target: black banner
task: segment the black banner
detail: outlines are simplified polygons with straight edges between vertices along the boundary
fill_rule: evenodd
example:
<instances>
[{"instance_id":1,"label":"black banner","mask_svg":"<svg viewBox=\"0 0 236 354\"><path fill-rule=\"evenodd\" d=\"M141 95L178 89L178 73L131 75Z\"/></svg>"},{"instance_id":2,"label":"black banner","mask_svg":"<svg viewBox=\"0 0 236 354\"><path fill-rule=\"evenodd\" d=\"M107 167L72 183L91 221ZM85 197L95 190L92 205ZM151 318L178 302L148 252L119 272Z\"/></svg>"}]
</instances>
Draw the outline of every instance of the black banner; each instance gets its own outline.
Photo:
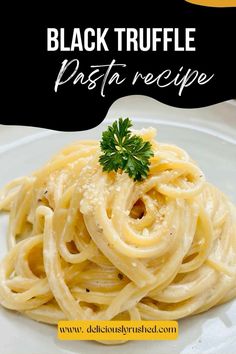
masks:
<instances>
[{"instance_id":1,"label":"black banner","mask_svg":"<svg viewBox=\"0 0 236 354\"><path fill-rule=\"evenodd\" d=\"M1 56L1 83L2 89L0 123L37 126L64 131L89 129L99 124L104 118L111 104L120 97L137 94L146 95L169 105L184 108L195 108L210 105L236 97L236 8L211 8L194 5L181 0L172 2L165 0L164 4L153 6L143 3L138 15L134 12L128 16L125 6L120 3L111 4L109 9L95 9L92 4L87 11L64 4L64 8L54 8L50 14L47 6L39 8L35 5L30 8L14 8L14 19L11 9L2 11L4 22L1 32L1 44L3 50Z\"/></svg>"}]
</instances>

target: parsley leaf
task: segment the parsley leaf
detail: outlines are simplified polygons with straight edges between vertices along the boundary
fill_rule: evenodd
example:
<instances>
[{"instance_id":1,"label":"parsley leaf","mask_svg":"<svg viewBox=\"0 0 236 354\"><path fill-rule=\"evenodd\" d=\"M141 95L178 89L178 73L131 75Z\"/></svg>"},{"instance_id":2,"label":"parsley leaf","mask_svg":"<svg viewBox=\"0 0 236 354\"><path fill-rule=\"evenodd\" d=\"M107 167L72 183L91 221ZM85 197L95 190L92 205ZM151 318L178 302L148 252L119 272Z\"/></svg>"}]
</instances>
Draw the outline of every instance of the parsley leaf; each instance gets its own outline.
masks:
<instances>
[{"instance_id":1,"label":"parsley leaf","mask_svg":"<svg viewBox=\"0 0 236 354\"><path fill-rule=\"evenodd\" d=\"M133 135L129 128L133 125L129 118L124 119L120 118L119 120L114 122L107 130L102 133L102 138L100 145L102 152L99 158L99 161L103 168L103 170L108 172L121 170L128 173L129 177L134 179L134 181L139 181L147 177L149 171L150 157L154 156L150 142L144 141L139 135Z\"/></svg>"}]
</instances>

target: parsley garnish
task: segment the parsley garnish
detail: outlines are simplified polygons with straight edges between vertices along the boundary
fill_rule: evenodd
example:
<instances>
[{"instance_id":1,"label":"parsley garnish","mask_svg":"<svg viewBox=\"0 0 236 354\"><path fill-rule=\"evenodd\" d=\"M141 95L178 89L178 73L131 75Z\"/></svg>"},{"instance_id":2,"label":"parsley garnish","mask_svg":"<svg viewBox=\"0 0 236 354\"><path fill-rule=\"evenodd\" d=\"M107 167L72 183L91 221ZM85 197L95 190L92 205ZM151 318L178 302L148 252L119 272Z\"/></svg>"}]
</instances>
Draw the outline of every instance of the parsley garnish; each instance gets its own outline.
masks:
<instances>
[{"instance_id":1,"label":"parsley garnish","mask_svg":"<svg viewBox=\"0 0 236 354\"><path fill-rule=\"evenodd\" d=\"M154 156L150 142L143 140L140 136L132 134L131 130L129 128L133 125L129 118L124 119L120 118L119 120L114 122L107 130L102 133L102 139L100 143L102 154L99 158L99 161L103 168L103 170L108 172L121 170L128 173L129 177L134 179L134 181L139 181L147 177L149 171L150 157Z\"/></svg>"}]
</instances>

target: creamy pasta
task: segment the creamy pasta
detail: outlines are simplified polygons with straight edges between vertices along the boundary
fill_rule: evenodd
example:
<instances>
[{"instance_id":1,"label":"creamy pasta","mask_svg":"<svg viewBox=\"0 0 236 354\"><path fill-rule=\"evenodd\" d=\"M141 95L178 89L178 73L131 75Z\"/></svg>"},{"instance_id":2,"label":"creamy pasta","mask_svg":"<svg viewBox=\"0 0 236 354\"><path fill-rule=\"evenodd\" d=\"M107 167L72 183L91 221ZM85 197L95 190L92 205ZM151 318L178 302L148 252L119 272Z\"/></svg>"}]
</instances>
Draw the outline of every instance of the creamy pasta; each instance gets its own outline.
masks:
<instances>
[{"instance_id":1,"label":"creamy pasta","mask_svg":"<svg viewBox=\"0 0 236 354\"><path fill-rule=\"evenodd\" d=\"M100 150L98 141L79 141L67 147L31 176L19 178L9 183L0 193L0 210L9 211L8 241L9 251L0 264L0 303L6 308L18 311L38 321L54 324L63 319L74 320L88 319L105 320L119 319L146 320L172 320L199 313L236 296L236 209L225 195L205 180L203 173L185 151L176 146L159 143L154 139L154 129L136 131L143 139L151 142L154 153L148 178L140 182L134 182L126 173L116 172L104 173L98 161Z\"/></svg>"}]
</instances>

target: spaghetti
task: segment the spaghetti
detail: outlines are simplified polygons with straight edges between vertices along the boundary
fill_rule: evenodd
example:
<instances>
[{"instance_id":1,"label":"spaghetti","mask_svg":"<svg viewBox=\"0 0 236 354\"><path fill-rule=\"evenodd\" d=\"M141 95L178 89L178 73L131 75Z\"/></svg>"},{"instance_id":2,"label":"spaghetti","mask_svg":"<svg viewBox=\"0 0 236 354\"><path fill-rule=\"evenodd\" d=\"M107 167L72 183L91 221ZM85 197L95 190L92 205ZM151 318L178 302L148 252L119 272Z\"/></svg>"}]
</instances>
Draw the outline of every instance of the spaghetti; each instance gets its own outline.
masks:
<instances>
[{"instance_id":1,"label":"spaghetti","mask_svg":"<svg viewBox=\"0 0 236 354\"><path fill-rule=\"evenodd\" d=\"M154 140L154 129L138 131L143 139L151 142L154 153L148 178L140 182L135 182L125 173L116 172L104 173L98 162L100 150L98 141L79 141L67 147L31 176L17 179L9 183L2 191L0 197L0 209L9 212L8 242L10 250L0 264L0 303L6 308L18 311L38 321L55 324L60 320L96 319L107 320L117 319L172 320L202 312L236 296L236 209L225 195L206 181L202 172L184 150L175 146L159 143Z\"/></svg>"}]
</instances>

